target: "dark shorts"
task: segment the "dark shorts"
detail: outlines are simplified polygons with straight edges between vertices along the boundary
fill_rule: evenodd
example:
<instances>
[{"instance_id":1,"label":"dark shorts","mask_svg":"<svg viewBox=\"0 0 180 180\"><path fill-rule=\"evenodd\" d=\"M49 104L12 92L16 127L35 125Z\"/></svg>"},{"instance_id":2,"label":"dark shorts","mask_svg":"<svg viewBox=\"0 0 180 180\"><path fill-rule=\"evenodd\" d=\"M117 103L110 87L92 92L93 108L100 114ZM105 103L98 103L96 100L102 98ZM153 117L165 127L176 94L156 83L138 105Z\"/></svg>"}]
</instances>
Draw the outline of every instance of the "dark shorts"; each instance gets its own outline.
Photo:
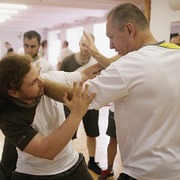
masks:
<instances>
[{"instance_id":1,"label":"dark shorts","mask_svg":"<svg viewBox=\"0 0 180 180\"><path fill-rule=\"evenodd\" d=\"M113 113L110 109L109 111L108 121L108 125L106 133L107 135L113 138L116 138L116 130L114 118L114 111Z\"/></svg>"},{"instance_id":2,"label":"dark shorts","mask_svg":"<svg viewBox=\"0 0 180 180\"><path fill-rule=\"evenodd\" d=\"M66 171L65 172L54 175L43 176L31 175L22 173L14 172L13 175L13 179L11 180L80 180L78 179L87 180L93 180L93 179L90 174L87 167L84 157L81 153L77 162L73 167Z\"/></svg>"},{"instance_id":3,"label":"dark shorts","mask_svg":"<svg viewBox=\"0 0 180 180\"><path fill-rule=\"evenodd\" d=\"M99 136L99 127L98 123L99 119L99 110L97 110L91 109L93 110L88 110L84 117L83 118L83 123L86 135L91 137L95 137ZM64 108L66 119L70 113L69 109L65 106L64 107ZM76 137L77 132L76 132L73 137L72 139L75 139Z\"/></svg>"},{"instance_id":4,"label":"dark shorts","mask_svg":"<svg viewBox=\"0 0 180 180\"><path fill-rule=\"evenodd\" d=\"M88 110L84 117L83 118L83 122L85 131L87 136L94 137L100 136L99 135L99 128L98 124L99 116L99 110L94 110L94 109L92 110Z\"/></svg>"}]
</instances>

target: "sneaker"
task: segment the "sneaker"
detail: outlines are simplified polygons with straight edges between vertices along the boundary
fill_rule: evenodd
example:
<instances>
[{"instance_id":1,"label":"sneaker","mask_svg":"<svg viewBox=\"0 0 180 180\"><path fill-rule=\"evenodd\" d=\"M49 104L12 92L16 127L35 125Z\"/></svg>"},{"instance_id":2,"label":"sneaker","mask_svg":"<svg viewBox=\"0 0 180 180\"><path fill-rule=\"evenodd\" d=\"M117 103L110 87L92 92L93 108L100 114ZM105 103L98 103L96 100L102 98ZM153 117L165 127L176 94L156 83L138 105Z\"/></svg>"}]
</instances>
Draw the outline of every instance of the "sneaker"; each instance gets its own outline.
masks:
<instances>
[{"instance_id":1,"label":"sneaker","mask_svg":"<svg viewBox=\"0 0 180 180\"><path fill-rule=\"evenodd\" d=\"M99 167L98 163L94 162L90 162L89 160L88 164L88 168L94 172L95 173L99 175L103 174L102 173L102 169Z\"/></svg>"},{"instance_id":2,"label":"sneaker","mask_svg":"<svg viewBox=\"0 0 180 180\"><path fill-rule=\"evenodd\" d=\"M113 169L112 171L108 170L104 170L103 172L102 170L102 175L96 180L107 180L113 177L114 175Z\"/></svg>"}]
</instances>

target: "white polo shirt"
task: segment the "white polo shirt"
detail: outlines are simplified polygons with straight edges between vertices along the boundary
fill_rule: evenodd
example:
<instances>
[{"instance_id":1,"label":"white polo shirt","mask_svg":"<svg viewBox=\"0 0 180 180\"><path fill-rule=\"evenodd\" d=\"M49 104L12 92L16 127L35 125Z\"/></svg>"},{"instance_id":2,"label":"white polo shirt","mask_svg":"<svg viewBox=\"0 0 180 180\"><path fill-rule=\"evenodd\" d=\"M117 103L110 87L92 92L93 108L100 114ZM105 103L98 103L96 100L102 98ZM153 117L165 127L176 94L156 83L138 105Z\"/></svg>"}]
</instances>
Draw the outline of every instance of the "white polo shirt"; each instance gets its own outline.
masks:
<instances>
[{"instance_id":1,"label":"white polo shirt","mask_svg":"<svg viewBox=\"0 0 180 180\"><path fill-rule=\"evenodd\" d=\"M121 155L123 167L123 172L139 180L180 180L180 114L180 49L169 49L162 47L152 45L148 45L138 50L127 54L119 60L111 64L107 69L102 71L100 75L93 79L86 82L90 85L90 93L95 91L96 95L95 99L92 103L92 105L96 110L111 102L115 101L115 118L117 138Z\"/></svg>"}]
</instances>

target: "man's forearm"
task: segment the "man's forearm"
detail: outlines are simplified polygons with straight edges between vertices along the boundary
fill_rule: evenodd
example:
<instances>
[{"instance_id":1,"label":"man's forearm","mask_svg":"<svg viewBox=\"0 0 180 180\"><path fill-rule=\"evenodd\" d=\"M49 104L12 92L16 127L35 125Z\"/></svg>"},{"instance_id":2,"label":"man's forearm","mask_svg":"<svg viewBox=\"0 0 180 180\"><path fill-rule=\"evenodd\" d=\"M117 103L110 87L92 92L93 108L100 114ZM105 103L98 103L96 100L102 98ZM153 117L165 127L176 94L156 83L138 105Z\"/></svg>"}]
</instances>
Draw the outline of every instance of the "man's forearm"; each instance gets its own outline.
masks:
<instances>
[{"instance_id":1,"label":"man's forearm","mask_svg":"<svg viewBox=\"0 0 180 180\"><path fill-rule=\"evenodd\" d=\"M45 95L57 101L65 103L63 99L65 92L67 92L69 100L70 99L72 98L72 87L68 85L59 83L54 81L49 81L51 80L44 79L45 83L45 88L44 86L45 91ZM99 74L100 74L101 70L103 69L101 65L97 63L85 69L80 72L82 77L82 81L87 81L85 80L91 79L95 77Z\"/></svg>"},{"instance_id":2,"label":"man's forearm","mask_svg":"<svg viewBox=\"0 0 180 180\"><path fill-rule=\"evenodd\" d=\"M113 62L119 59L120 57L120 55L118 54L110 58L105 57L105 56L100 53L96 54L96 57L94 57L97 61L100 65L101 64L102 67L106 68Z\"/></svg>"},{"instance_id":3,"label":"man's forearm","mask_svg":"<svg viewBox=\"0 0 180 180\"><path fill-rule=\"evenodd\" d=\"M44 78L45 84L45 95L57 101L64 103L63 97L64 97L65 92L67 92L69 100L70 99L72 98L72 87L65 84L63 84L52 81L45 79Z\"/></svg>"},{"instance_id":4,"label":"man's forearm","mask_svg":"<svg viewBox=\"0 0 180 180\"><path fill-rule=\"evenodd\" d=\"M87 68L82 71L81 72L83 82L84 81L88 80L89 79L95 78L99 73L100 75L101 70L105 69L98 63L95 64Z\"/></svg>"},{"instance_id":5,"label":"man's forearm","mask_svg":"<svg viewBox=\"0 0 180 180\"><path fill-rule=\"evenodd\" d=\"M109 58L106 57L101 54L97 54L97 55L98 56L94 57L97 61L100 65L101 63L101 66L105 68L109 66L112 62Z\"/></svg>"}]
</instances>

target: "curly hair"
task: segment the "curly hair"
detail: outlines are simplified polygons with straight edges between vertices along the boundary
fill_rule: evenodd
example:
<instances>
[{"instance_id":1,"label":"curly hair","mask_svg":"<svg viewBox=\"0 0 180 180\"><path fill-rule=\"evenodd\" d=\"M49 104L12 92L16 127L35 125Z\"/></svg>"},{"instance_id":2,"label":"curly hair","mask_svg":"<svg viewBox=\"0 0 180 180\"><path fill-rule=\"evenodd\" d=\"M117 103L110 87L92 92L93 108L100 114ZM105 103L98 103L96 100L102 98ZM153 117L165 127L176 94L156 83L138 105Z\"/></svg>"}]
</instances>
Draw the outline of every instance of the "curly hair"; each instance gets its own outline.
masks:
<instances>
[{"instance_id":1,"label":"curly hair","mask_svg":"<svg viewBox=\"0 0 180 180\"><path fill-rule=\"evenodd\" d=\"M7 98L8 96L8 91L11 90L19 90L23 82L23 80L26 74L30 71L31 67L31 64L32 60L30 56L26 55L20 55L14 54L16 55L9 55L4 57L0 62L0 98Z\"/></svg>"}]
</instances>

